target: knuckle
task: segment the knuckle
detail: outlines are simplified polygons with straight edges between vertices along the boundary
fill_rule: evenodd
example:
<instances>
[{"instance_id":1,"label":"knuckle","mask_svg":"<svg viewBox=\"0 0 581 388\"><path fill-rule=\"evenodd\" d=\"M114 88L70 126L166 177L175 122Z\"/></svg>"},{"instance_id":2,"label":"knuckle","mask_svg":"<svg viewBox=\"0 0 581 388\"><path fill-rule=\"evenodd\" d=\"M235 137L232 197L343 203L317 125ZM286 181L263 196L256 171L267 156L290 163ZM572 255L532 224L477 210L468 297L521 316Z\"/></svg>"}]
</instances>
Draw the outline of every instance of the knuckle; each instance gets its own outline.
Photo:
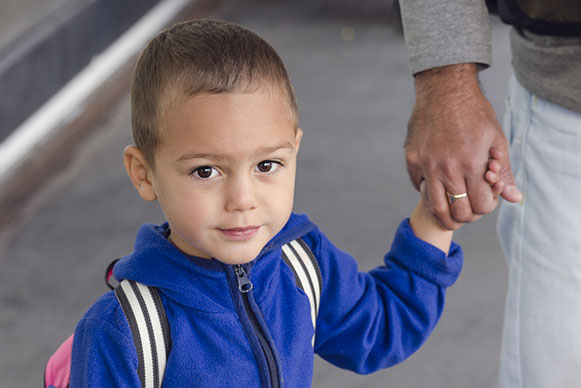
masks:
<instances>
[{"instance_id":1,"label":"knuckle","mask_svg":"<svg viewBox=\"0 0 581 388\"><path fill-rule=\"evenodd\" d=\"M432 212L435 217L441 222L443 222L449 219L449 212L447 206L445 206L441 204L436 204L432 206Z\"/></svg>"},{"instance_id":2,"label":"knuckle","mask_svg":"<svg viewBox=\"0 0 581 388\"><path fill-rule=\"evenodd\" d=\"M486 171L487 166L487 162L483 162L474 158L468 158L464 163L464 168L467 173L467 175L471 177L480 176Z\"/></svg>"},{"instance_id":3,"label":"knuckle","mask_svg":"<svg viewBox=\"0 0 581 388\"><path fill-rule=\"evenodd\" d=\"M463 223L470 222L472 221L473 215L472 210L467 208L467 206L463 206L457 205L459 206L453 206L451 210L452 219L457 222Z\"/></svg>"},{"instance_id":4,"label":"knuckle","mask_svg":"<svg viewBox=\"0 0 581 388\"><path fill-rule=\"evenodd\" d=\"M405 159L407 164L410 165L416 166L418 165L420 160L419 153L414 149L410 147L406 147L405 152Z\"/></svg>"},{"instance_id":5,"label":"knuckle","mask_svg":"<svg viewBox=\"0 0 581 388\"><path fill-rule=\"evenodd\" d=\"M442 171L445 175L446 174L445 169L445 164L443 164L436 159L434 158L427 158L424 162L426 171L432 176L437 176L442 174Z\"/></svg>"},{"instance_id":6,"label":"knuckle","mask_svg":"<svg viewBox=\"0 0 581 388\"><path fill-rule=\"evenodd\" d=\"M498 203L498 199L493 196L491 196L489 200L485 201L479 201L472 204L472 209L474 214L481 215L487 214L493 211L496 207Z\"/></svg>"},{"instance_id":7,"label":"knuckle","mask_svg":"<svg viewBox=\"0 0 581 388\"><path fill-rule=\"evenodd\" d=\"M452 156L446 156L441 162L439 167L442 173L448 180L453 181L459 176L462 177L466 175L466 171L462 167L462 160Z\"/></svg>"},{"instance_id":8,"label":"knuckle","mask_svg":"<svg viewBox=\"0 0 581 388\"><path fill-rule=\"evenodd\" d=\"M451 178L458 171L455 165L451 160L447 159L442 163L441 168L441 170L444 176L448 177L446 178Z\"/></svg>"}]
</instances>

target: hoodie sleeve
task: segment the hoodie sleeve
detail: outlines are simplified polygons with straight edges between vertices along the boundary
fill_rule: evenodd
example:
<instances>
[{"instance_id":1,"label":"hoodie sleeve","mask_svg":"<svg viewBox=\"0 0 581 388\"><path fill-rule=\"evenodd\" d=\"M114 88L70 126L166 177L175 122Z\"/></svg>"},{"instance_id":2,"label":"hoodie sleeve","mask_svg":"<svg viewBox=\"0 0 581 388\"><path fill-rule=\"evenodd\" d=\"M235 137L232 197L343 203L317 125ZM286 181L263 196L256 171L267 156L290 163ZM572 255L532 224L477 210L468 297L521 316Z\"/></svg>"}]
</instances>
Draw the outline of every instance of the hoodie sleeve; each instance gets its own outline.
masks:
<instances>
[{"instance_id":1,"label":"hoodie sleeve","mask_svg":"<svg viewBox=\"0 0 581 388\"><path fill-rule=\"evenodd\" d=\"M460 272L463 259L461 248L453 242L449 255L415 237L407 219L400 224L390 251L386 254L383 265L367 273L358 271L356 262L352 257L337 248L319 231L310 234L321 269L323 286L315 339L315 352L328 361L342 368L365 374L397 364L411 355L423 344L436 325L442 313L446 288L453 284Z\"/></svg>"},{"instance_id":2,"label":"hoodie sleeve","mask_svg":"<svg viewBox=\"0 0 581 388\"><path fill-rule=\"evenodd\" d=\"M113 293L107 294L94 304L77 325L74 338L72 355L70 388L114 387L125 388L140 388L141 384L137 372L137 355L128 323Z\"/></svg>"},{"instance_id":3,"label":"hoodie sleeve","mask_svg":"<svg viewBox=\"0 0 581 388\"><path fill-rule=\"evenodd\" d=\"M410 68L413 74L432 68L461 63L477 63L488 66L492 60L489 16L484 0L401 0L400 2L405 41L408 49Z\"/></svg>"}]
</instances>

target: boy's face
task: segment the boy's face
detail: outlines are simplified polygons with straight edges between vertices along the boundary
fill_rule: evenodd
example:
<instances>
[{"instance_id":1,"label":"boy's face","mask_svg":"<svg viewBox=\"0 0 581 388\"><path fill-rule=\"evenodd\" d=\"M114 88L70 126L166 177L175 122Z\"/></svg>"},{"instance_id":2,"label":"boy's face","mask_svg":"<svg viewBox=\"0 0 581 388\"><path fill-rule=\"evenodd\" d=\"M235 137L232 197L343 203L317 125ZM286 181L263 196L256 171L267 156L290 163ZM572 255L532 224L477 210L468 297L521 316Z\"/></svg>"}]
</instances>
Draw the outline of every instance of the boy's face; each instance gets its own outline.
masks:
<instances>
[{"instance_id":1,"label":"boy's face","mask_svg":"<svg viewBox=\"0 0 581 388\"><path fill-rule=\"evenodd\" d=\"M302 134L293 121L286 95L266 88L262 88L252 93L200 94L176 105L169 113L161 134L161 143L155 155L155 169L148 172L153 189L171 227L170 239L182 252L204 258L214 258L228 264L246 263L254 259L269 240L282 229L290 216L293 205L296 159Z\"/></svg>"}]
</instances>

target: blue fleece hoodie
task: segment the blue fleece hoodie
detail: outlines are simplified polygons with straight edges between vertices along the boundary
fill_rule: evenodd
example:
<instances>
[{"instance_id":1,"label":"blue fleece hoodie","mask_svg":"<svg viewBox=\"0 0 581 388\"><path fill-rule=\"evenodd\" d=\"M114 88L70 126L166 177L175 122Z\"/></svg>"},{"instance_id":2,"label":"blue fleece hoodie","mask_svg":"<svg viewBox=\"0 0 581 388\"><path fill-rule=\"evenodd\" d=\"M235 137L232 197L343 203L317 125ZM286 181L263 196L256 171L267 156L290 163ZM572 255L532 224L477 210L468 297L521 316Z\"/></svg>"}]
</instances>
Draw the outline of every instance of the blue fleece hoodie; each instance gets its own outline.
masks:
<instances>
[{"instance_id":1,"label":"blue fleece hoodie","mask_svg":"<svg viewBox=\"0 0 581 388\"><path fill-rule=\"evenodd\" d=\"M293 214L285 227L264 248L258 258L243 266L254 286L245 304L239 290L233 266L216 261L186 256L168 241L169 225L143 225L139 231L134 251L115 265L114 274L117 279L129 279L159 288L170 326L172 345L162 387L273 387L302 388L311 386L314 352L339 367L366 374L401 362L419 348L434 328L442 312L446 287L451 286L459 274L463 261L461 248L453 242L449 255L415 237L407 219L401 223L383 265L367 273L359 272L353 258L333 245L306 216ZM137 371L138 360L128 322L114 295L111 291L101 297L78 323L75 333L70 387L141 387ZM301 236L316 256L322 275L321 302L317 319L314 349L312 343L313 328L308 297L297 285L292 271L281 258L281 246Z\"/></svg>"}]
</instances>

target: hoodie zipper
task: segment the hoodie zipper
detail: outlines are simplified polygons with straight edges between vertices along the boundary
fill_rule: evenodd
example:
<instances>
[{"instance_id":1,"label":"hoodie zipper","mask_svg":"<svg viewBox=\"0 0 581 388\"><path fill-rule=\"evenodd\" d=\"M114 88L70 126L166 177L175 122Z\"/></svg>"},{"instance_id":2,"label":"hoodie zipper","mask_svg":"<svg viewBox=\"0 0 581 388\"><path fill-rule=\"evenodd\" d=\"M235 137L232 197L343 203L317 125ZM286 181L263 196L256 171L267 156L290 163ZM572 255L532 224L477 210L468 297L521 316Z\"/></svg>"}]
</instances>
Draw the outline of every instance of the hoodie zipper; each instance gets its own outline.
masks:
<instances>
[{"instance_id":1,"label":"hoodie zipper","mask_svg":"<svg viewBox=\"0 0 581 388\"><path fill-rule=\"evenodd\" d=\"M264 355L267 362L271 384L271 387L276 388L280 388L279 379L279 375L276 361L274 351L270 345L255 313L252 309L249 299L251 296L250 292L252 291L253 285L248 276L245 269L242 265L237 264L233 266L238 283L238 289L242 299L244 307L250 322L252 328L257 337L262 349Z\"/></svg>"}]
</instances>

